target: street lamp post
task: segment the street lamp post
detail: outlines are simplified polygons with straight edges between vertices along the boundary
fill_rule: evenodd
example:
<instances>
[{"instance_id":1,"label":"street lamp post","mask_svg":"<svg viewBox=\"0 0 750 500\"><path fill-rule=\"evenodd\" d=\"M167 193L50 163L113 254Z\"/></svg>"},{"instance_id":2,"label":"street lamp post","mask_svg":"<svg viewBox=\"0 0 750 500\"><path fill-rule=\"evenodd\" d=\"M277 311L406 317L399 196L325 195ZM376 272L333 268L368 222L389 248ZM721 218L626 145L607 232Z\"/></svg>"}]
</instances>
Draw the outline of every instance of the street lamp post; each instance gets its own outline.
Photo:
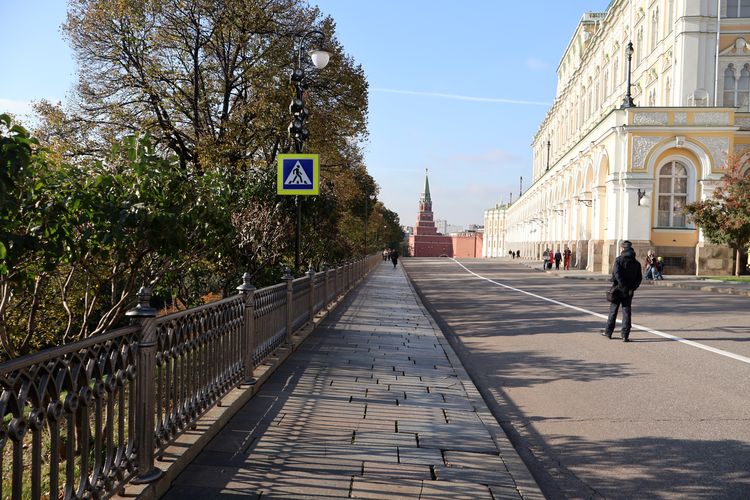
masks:
<instances>
[{"instance_id":1,"label":"street lamp post","mask_svg":"<svg viewBox=\"0 0 750 500\"><path fill-rule=\"evenodd\" d=\"M370 194L365 197L365 208L364 231L364 254L366 257L368 250L368 233L367 228L369 216L368 200L374 201L376 197L375 194Z\"/></svg>"},{"instance_id":2,"label":"street lamp post","mask_svg":"<svg viewBox=\"0 0 750 500\"><path fill-rule=\"evenodd\" d=\"M305 106L304 95L309 83L302 65L302 54L306 40L309 36L316 35L324 42L325 36L320 30L312 30L302 34L294 35L298 42L296 66L291 75L290 80L295 89L295 96L290 105L290 111L293 117L288 129L289 136L293 139L296 153L303 153L304 143L309 138L309 132L305 125L305 121L309 115L309 111ZM301 214L301 200L295 195L296 217L295 244L295 270L300 269ZM320 48L311 49L308 53L314 66L318 69L326 68L330 58L330 53L322 49L323 43L321 43Z\"/></svg>"},{"instance_id":3,"label":"street lamp post","mask_svg":"<svg viewBox=\"0 0 750 500\"><path fill-rule=\"evenodd\" d=\"M634 52L633 46L632 42L629 41L626 47L625 52L627 59L627 87L626 94L620 108L624 109L636 106L632 98L631 91L631 68L632 56Z\"/></svg>"}]
</instances>

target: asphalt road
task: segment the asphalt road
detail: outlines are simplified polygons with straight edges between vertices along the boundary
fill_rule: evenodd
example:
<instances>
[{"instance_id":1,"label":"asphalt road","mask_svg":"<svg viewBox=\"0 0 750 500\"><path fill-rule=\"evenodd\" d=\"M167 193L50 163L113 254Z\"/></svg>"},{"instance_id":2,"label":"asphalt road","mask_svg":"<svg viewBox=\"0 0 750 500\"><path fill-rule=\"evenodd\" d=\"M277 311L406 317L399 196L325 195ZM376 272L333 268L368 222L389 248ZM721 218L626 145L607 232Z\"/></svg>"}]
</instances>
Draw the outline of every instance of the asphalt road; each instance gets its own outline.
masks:
<instances>
[{"instance_id":1,"label":"asphalt road","mask_svg":"<svg viewBox=\"0 0 750 500\"><path fill-rule=\"evenodd\" d=\"M635 293L631 343L599 336L609 306L605 299L606 282L556 278L509 261L475 259L456 261L445 259L403 259L403 264L429 309L435 314L481 392L549 498L750 498L750 313L750 299L674 288L644 286Z\"/></svg>"}]
</instances>

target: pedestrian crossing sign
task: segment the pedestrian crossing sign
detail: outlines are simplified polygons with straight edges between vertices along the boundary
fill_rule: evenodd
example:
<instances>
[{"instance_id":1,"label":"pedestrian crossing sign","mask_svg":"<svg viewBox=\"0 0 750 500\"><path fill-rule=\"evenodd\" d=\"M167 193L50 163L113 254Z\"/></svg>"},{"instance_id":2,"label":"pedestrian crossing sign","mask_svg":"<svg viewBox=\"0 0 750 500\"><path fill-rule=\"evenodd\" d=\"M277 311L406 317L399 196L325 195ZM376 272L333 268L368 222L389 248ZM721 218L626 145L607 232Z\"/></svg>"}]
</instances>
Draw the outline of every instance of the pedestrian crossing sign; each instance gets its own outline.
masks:
<instances>
[{"instance_id":1,"label":"pedestrian crossing sign","mask_svg":"<svg viewBox=\"0 0 750 500\"><path fill-rule=\"evenodd\" d=\"M315 154L279 154L278 160L277 195L319 195L319 155Z\"/></svg>"}]
</instances>

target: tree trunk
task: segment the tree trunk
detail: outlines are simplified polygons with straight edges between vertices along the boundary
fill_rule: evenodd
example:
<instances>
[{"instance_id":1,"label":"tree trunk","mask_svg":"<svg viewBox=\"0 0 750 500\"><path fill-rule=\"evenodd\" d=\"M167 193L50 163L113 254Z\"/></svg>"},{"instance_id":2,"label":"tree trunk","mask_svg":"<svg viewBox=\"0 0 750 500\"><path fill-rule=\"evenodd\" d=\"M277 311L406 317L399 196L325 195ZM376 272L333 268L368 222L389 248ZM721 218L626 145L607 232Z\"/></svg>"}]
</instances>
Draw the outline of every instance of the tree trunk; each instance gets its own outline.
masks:
<instances>
[{"instance_id":1,"label":"tree trunk","mask_svg":"<svg viewBox=\"0 0 750 500\"><path fill-rule=\"evenodd\" d=\"M740 276L741 262L741 247L737 247L736 252L735 265L735 269L734 276Z\"/></svg>"}]
</instances>

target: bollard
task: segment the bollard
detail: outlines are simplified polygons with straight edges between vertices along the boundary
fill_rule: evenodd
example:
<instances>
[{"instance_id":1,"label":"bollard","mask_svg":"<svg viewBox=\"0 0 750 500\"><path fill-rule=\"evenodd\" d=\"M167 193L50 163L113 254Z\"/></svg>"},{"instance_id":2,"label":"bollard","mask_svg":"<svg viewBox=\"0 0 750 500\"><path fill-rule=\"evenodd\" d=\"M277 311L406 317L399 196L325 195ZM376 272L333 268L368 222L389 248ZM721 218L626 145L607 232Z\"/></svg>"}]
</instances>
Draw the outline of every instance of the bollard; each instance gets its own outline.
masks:
<instances>
[{"instance_id":1,"label":"bollard","mask_svg":"<svg viewBox=\"0 0 750 500\"><path fill-rule=\"evenodd\" d=\"M254 295L257 288L250 283L251 274L244 272L243 279L243 283L236 288L240 294L244 295L243 328L242 335L243 343L242 350L245 378L245 384L254 385L257 381L254 377L255 326L255 319L254 317L255 303Z\"/></svg>"},{"instance_id":2,"label":"bollard","mask_svg":"<svg viewBox=\"0 0 750 500\"><path fill-rule=\"evenodd\" d=\"M289 268L285 268L285 273L283 278L286 282L287 287L286 304L286 340L292 350L293 347L292 336L293 314L293 283L294 277L292 276Z\"/></svg>"},{"instance_id":3,"label":"bollard","mask_svg":"<svg viewBox=\"0 0 750 500\"><path fill-rule=\"evenodd\" d=\"M316 273L312 266L311 262L307 273L309 280L309 287L308 310L308 319L310 324L313 324L314 311L315 305L315 277Z\"/></svg>"},{"instance_id":4,"label":"bollard","mask_svg":"<svg viewBox=\"0 0 750 500\"><path fill-rule=\"evenodd\" d=\"M164 472L154 466L154 453L155 441L154 430L155 408L155 397L153 387L155 375L155 362L157 342L156 337L156 310L150 306L151 288L141 287L138 293L138 303L136 307L126 312L126 316L130 318L133 323L141 326L138 338L138 355L137 359L134 402L135 408L135 434L137 475L130 482L134 484L143 484L156 481Z\"/></svg>"}]
</instances>

